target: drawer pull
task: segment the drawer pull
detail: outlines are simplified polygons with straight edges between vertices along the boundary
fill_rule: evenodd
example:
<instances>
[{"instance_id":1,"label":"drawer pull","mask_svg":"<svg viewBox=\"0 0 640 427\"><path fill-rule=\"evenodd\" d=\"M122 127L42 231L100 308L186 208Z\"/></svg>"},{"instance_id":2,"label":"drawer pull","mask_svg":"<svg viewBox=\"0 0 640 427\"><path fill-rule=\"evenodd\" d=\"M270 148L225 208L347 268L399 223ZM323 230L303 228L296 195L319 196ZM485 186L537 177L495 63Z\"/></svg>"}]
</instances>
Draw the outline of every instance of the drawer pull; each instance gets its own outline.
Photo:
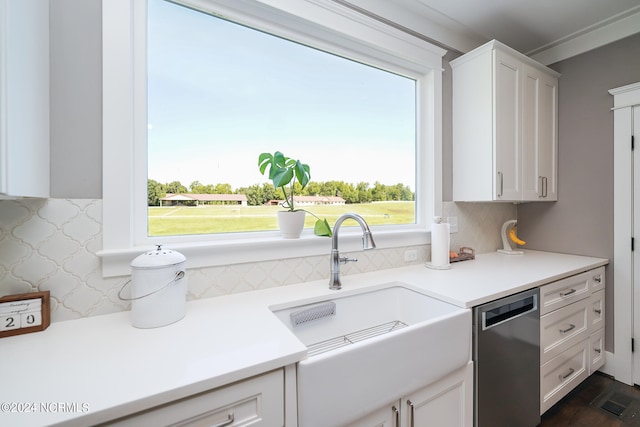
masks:
<instances>
[{"instance_id":1,"label":"drawer pull","mask_svg":"<svg viewBox=\"0 0 640 427\"><path fill-rule=\"evenodd\" d=\"M593 278L594 282L598 283L598 284L602 283L602 279L601 275L597 275L599 276L594 276Z\"/></svg>"},{"instance_id":2,"label":"drawer pull","mask_svg":"<svg viewBox=\"0 0 640 427\"><path fill-rule=\"evenodd\" d=\"M399 411L394 404L392 407L393 425L392 427L399 427Z\"/></svg>"},{"instance_id":3,"label":"drawer pull","mask_svg":"<svg viewBox=\"0 0 640 427\"><path fill-rule=\"evenodd\" d=\"M574 329L575 329L576 325L574 324L570 324L568 328L564 329L559 329L560 333L566 333Z\"/></svg>"},{"instance_id":4,"label":"drawer pull","mask_svg":"<svg viewBox=\"0 0 640 427\"><path fill-rule=\"evenodd\" d=\"M602 310L600 309L594 309L594 311L595 313L600 315L602 312Z\"/></svg>"},{"instance_id":5,"label":"drawer pull","mask_svg":"<svg viewBox=\"0 0 640 427\"><path fill-rule=\"evenodd\" d=\"M415 416L414 411L414 404L410 401L412 400L407 400L407 404L409 408L410 424L409 422L410 427L415 427L414 416Z\"/></svg>"},{"instance_id":6,"label":"drawer pull","mask_svg":"<svg viewBox=\"0 0 640 427\"><path fill-rule=\"evenodd\" d=\"M599 348L595 348L594 351L599 354L601 353L601 349Z\"/></svg>"},{"instance_id":7,"label":"drawer pull","mask_svg":"<svg viewBox=\"0 0 640 427\"><path fill-rule=\"evenodd\" d=\"M562 381L569 377L575 372L573 368L569 368L568 372L565 374L559 374L559 379Z\"/></svg>"},{"instance_id":8,"label":"drawer pull","mask_svg":"<svg viewBox=\"0 0 640 427\"><path fill-rule=\"evenodd\" d=\"M539 183L538 196L539 198L543 198L546 197L545 194L544 186L545 186L544 182L546 177L540 176L538 178Z\"/></svg>"},{"instance_id":9,"label":"drawer pull","mask_svg":"<svg viewBox=\"0 0 640 427\"><path fill-rule=\"evenodd\" d=\"M565 297L575 293L578 291L572 287L569 291L565 292L561 292L559 293L561 297Z\"/></svg>"},{"instance_id":10,"label":"drawer pull","mask_svg":"<svg viewBox=\"0 0 640 427\"><path fill-rule=\"evenodd\" d=\"M228 418L220 423L213 425L213 427L221 427L228 426L234 423L234 413L232 412L228 414Z\"/></svg>"}]
</instances>

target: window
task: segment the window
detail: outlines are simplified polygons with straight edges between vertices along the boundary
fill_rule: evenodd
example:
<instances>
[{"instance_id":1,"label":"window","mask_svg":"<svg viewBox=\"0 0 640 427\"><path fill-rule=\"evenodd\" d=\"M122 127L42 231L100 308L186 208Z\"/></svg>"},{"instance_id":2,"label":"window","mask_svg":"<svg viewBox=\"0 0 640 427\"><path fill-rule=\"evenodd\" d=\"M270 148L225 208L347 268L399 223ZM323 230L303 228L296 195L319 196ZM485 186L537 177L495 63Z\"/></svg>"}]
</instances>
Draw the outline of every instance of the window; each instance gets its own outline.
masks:
<instances>
[{"instance_id":1,"label":"window","mask_svg":"<svg viewBox=\"0 0 640 427\"><path fill-rule=\"evenodd\" d=\"M371 225L415 224L416 108L417 84L415 79L303 45L164 0L148 0L148 7L148 175L148 236L258 231L277 229L276 213L285 196L258 172L257 161L259 153L278 150L311 166L310 186L297 191L296 206L328 219L331 225L344 212L361 213ZM313 227L314 218L307 214L307 227Z\"/></svg>"},{"instance_id":2,"label":"window","mask_svg":"<svg viewBox=\"0 0 640 427\"><path fill-rule=\"evenodd\" d=\"M203 106L188 113L179 109L164 117L157 99L161 94L154 79L186 75L198 90L211 86L198 71L174 59L157 57L154 44L157 8L169 8L172 21L178 11L229 31L239 31L242 37L257 37L261 42L298 49L295 60L304 54L328 67L341 67L337 73L346 77L351 69L356 74L393 82L393 94L400 102L394 109L406 109L402 140L412 158L387 163L401 164L396 173L410 171L407 176L378 180L381 185L406 184L415 198L411 219L374 227L378 248L428 243L427 223L440 206L440 139L441 57L444 51L414 36L328 0L285 2L276 7L254 0L192 0L169 3L162 0L111 0L103 3L103 140L104 190L103 271L105 275L127 274L131 255L139 253L153 244L169 244L186 254L192 267L320 254L327 251L327 240L307 235L295 242L282 242L275 231L205 234L195 233L155 236L148 234L148 181L165 169L181 165L176 157L180 152L169 154L176 163L162 166L156 150L162 142L182 148L186 139L175 142L186 130L192 132L204 123L213 126L216 119L193 122L174 120L186 128L165 133L167 123L182 113L188 120L200 114L205 117L215 115L216 110L207 110L212 99L203 97ZM238 125L239 137L232 140L238 151L242 153L244 140L253 138L242 158L250 164L243 182L228 179L195 175L177 178L193 194L197 186L231 184L230 193L257 180L266 183L256 167L259 152L280 150L311 165L313 182L340 180L352 183L367 182L374 187L376 178L363 167L352 177L333 174L324 157L329 150L317 149L318 141L313 137L334 138L323 133L340 122L335 116L326 116L342 108L350 108L347 122L357 122L360 116L352 114L364 104L347 105L329 97L321 100L329 106L319 117L292 117L292 112L264 116L264 108L251 119L257 126ZM372 135L363 134L354 138L358 143L339 141L342 151L348 144L355 147L341 157L354 161L362 150L361 163L367 162L373 145ZM286 66L275 85L279 94L287 90L286 81L298 84L295 95L316 81L305 71L298 70L284 78ZM192 42L181 47L183 55L197 57L205 56ZM277 130L275 137L293 145L276 146L266 135L269 128ZM216 42L223 41L215 53L233 54L224 43L230 37L225 33ZM194 157L206 158L210 147L184 150L193 152ZM176 34L160 43L165 49L183 33L176 27ZM234 73L252 72L255 65L236 66ZM233 105L227 100L225 106L248 112L246 102ZM221 170L232 154L225 153L218 158ZM266 86L253 82L243 88L248 92ZM156 16L149 22L150 44L147 50L147 15ZM307 108L320 104L303 97ZM264 136L264 147L256 143L256 135ZM337 83L354 86L347 77ZM351 238L346 231L340 238L348 243ZM380 99L382 89L376 88L374 99ZM350 169L348 163L332 169ZM229 116L220 122L228 128ZM174 180L170 174L159 181ZM388 130L382 127L377 129L378 135ZM359 240L359 233L354 233L354 241ZM273 67L282 65L282 57ZM313 132L299 133L310 128ZM340 119L347 114L340 111Z\"/></svg>"}]
</instances>

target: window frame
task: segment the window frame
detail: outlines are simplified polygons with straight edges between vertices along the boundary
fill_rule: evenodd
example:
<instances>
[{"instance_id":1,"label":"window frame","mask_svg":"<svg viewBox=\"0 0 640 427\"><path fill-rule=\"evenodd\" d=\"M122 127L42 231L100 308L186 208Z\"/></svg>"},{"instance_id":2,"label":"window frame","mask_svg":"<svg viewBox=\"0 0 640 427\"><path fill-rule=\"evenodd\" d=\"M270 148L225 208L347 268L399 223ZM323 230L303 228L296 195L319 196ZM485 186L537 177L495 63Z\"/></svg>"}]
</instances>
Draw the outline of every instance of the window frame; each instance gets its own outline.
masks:
<instances>
[{"instance_id":1,"label":"window frame","mask_svg":"<svg viewBox=\"0 0 640 427\"><path fill-rule=\"evenodd\" d=\"M306 229L300 239L283 240L277 231L160 237L146 237L147 196L146 43L146 0L110 0L103 3L103 250L98 253L103 259L103 277L129 275L131 259L161 242L185 254L190 268L328 254L330 249L330 239L313 236L312 231ZM430 243L429 223L431 217L442 212L442 145L441 138L442 58L444 50L401 30L345 7L331 0L171 0L175 3L200 10L289 39L369 64L374 57L376 64L416 79L418 95L418 138L416 150L416 224L372 227L378 248L418 245ZM341 234L341 250L359 250L360 231L344 229Z\"/></svg>"}]
</instances>

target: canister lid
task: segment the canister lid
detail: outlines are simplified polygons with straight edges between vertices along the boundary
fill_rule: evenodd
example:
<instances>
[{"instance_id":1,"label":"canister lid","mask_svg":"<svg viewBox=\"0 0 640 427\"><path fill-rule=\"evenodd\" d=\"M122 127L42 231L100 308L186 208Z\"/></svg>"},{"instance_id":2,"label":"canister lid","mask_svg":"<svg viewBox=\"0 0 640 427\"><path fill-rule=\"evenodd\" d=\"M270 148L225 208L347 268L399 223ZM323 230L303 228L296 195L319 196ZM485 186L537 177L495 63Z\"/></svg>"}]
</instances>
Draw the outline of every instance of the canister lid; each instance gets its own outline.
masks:
<instances>
[{"instance_id":1,"label":"canister lid","mask_svg":"<svg viewBox=\"0 0 640 427\"><path fill-rule=\"evenodd\" d=\"M130 265L134 268L153 268L164 267L178 264L186 261L186 257L181 253L168 249L163 249L159 244L156 249L157 250L150 251L140 255L133 260Z\"/></svg>"}]
</instances>

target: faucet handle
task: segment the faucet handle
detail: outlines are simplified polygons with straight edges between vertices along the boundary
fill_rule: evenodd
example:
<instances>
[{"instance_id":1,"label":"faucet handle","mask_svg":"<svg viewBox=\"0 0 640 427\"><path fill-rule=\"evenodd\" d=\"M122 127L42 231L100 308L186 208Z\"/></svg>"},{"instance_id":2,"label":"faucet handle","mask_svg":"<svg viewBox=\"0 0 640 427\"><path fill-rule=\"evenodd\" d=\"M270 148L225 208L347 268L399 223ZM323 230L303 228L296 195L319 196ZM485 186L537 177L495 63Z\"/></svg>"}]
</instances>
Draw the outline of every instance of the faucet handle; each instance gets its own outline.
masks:
<instances>
[{"instance_id":1,"label":"faucet handle","mask_svg":"<svg viewBox=\"0 0 640 427\"><path fill-rule=\"evenodd\" d=\"M340 263L345 264L346 264L349 262L356 262L359 260L355 258L349 258L345 256L341 256L339 259Z\"/></svg>"}]
</instances>

